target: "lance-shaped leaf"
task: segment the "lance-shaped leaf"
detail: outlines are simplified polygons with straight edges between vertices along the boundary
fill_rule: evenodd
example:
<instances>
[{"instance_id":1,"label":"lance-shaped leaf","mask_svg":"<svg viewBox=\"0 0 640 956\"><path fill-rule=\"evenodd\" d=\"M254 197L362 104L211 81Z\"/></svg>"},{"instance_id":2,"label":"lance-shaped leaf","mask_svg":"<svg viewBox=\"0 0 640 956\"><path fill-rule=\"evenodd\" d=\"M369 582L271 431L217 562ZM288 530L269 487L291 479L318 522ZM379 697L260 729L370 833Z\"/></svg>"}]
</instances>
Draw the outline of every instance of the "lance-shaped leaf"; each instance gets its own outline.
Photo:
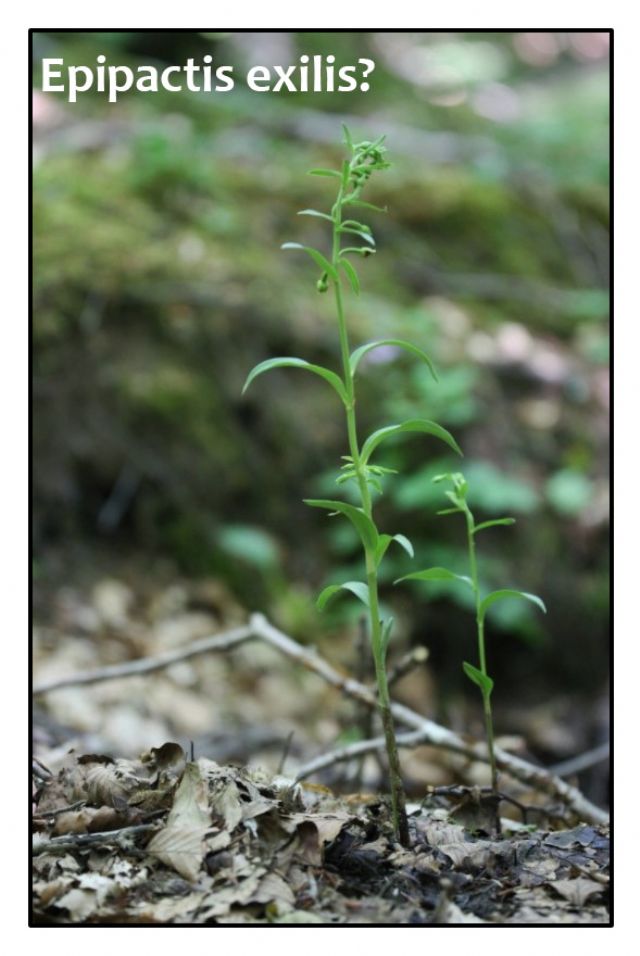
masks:
<instances>
[{"instance_id":1,"label":"lance-shaped leaf","mask_svg":"<svg viewBox=\"0 0 640 956\"><path fill-rule=\"evenodd\" d=\"M325 273L326 273L337 282L338 276L337 271L332 264L324 255L314 248L297 243L291 242L282 244L281 249L286 250L301 250L307 253L321 269Z\"/></svg>"},{"instance_id":2,"label":"lance-shaped leaf","mask_svg":"<svg viewBox=\"0 0 640 956\"><path fill-rule=\"evenodd\" d=\"M319 218L332 222L334 221L331 216L327 214L321 212L314 209L305 209L298 212L297 214Z\"/></svg>"},{"instance_id":3,"label":"lance-shaped leaf","mask_svg":"<svg viewBox=\"0 0 640 956\"><path fill-rule=\"evenodd\" d=\"M351 205L377 212L383 213L387 213L388 211L386 207L380 207L369 202L358 199L353 199L348 196L343 200L343 205Z\"/></svg>"},{"instance_id":4,"label":"lance-shaped leaf","mask_svg":"<svg viewBox=\"0 0 640 956\"><path fill-rule=\"evenodd\" d=\"M333 387L345 405L347 401L347 394L342 381L337 374L324 367L312 364L302 359L294 357L280 357L262 361L251 370L243 387L242 394L246 391L253 380L258 376L274 368L285 367L293 367L305 369L321 377Z\"/></svg>"},{"instance_id":5,"label":"lance-shaped leaf","mask_svg":"<svg viewBox=\"0 0 640 956\"><path fill-rule=\"evenodd\" d=\"M388 534L383 534L379 536L378 545L376 552L376 563L378 566L392 541L397 542L407 553L410 557L414 558L414 550L410 541L406 536L399 534L392 536Z\"/></svg>"},{"instance_id":6,"label":"lance-shaped leaf","mask_svg":"<svg viewBox=\"0 0 640 956\"><path fill-rule=\"evenodd\" d=\"M505 526L512 525L516 523L515 519L511 517L503 517L505 518L493 519L484 522L478 525L473 529L473 533L495 526Z\"/></svg>"},{"instance_id":7,"label":"lance-shaped leaf","mask_svg":"<svg viewBox=\"0 0 640 956\"><path fill-rule=\"evenodd\" d=\"M349 591L357 597L367 607L369 607L369 593L367 585L361 582L348 582L338 585L331 585L325 588L317 598L316 605L319 610L323 610L328 602L339 592L343 590Z\"/></svg>"},{"instance_id":8,"label":"lance-shaped leaf","mask_svg":"<svg viewBox=\"0 0 640 956\"><path fill-rule=\"evenodd\" d=\"M371 342L357 348L352 354L350 358L351 371L354 375L361 359L370 351L382 346L391 346L403 349L422 360L428 367L436 383L438 380L432 361L426 352L411 343L401 339L383 339Z\"/></svg>"},{"instance_id":9,"label":"lance-shaped leaf","mask_svg":"<svg viewBox=\"0 0 640 956\"><path fill-rule=\"evenodd\" d=\"M483 620L489 608L497 601L509 598L518 598L527 600L535 604L546 614L546 609L545 605L541 598L533 594L513 589L502 589L490 593L481 601L478 611L480 620Z\"/></svg>"},{"instance_id":10,"label":"lance-shaped leaf","mask_svg":"<svg viewBox=\"0 0 640 956\"><path fill-rule=\"evenodd\" d=\"M484 697L489 698L493 689L494 683L492 679L473 665L465 661L463 664L463 670L467 677L480 688Z\"/></svg>"},{"instance_id":11,"label":"lance-shaped leaf","mask_svg":"<svg viewBox=\"0 0 640 956\"><path fill-rule=\"evenodd\" d=\"M348 279L353 290L356 295L360 295L360 284L357 272L349 260L341 258L339 261Z\"/></svg>"},{"instance_id":12,"label":"lance-shaped leaf","mask_svg":"<svg viewBox=\"0 0 640 956\"><path fill-rule=\"evenodd\" d=\"M381 442L394 435L407 432L418 432L432 435L443 441L457 453L462 456L462 452L453 437L446 429L434 422L421 419L412 419L399 424L385 427L374 432L365 442L362 448L361 462L365 465L374 450Z\"/></svg>"},{"instance_id":13,"label":"lance-shaped leaf","mask_svg":"<svg viewBox=\"0 0 640 956\"><path fill-rule=\"evenodd\" d=\"M471 578L467 576L454 573L446 568L437 566L408 574L396 580L394 585L409 580L429 581L436 580L451 580L460 581L472 587L473 587Z\"/></svg>"},{"instance_id":14,"label":"lance-shaped leaf","mask_svg":"<svg viewBox=\"0 0 640 956\"><path fill-rule=\"evenodd\" d=\"M322 508L345 515L353 524L365 547L375 554L378 542L378 532L371 519L360 509L345 502L321 499L304 499L305 503L313 507Z\"/></svg>"},{"instance_id":15,"label":"lance-shaped leaf","mask_svg":"<svg viewBox=\"0 0 640 956\"><path fill-rule=\"evenodd\" d=\"M371 255L375 254L376 250L368 246L363 247L347 247L340 250L340 255L343 256L349 253L358 254L365 258Z\"/></svg>"},{"instance_id":16,"label":"lance-shaped leaf","mask_svg":"<svg viewBox=\"0 0 640 956\"><path fill-rule=\"evenodd\" d=\"M349 224L350 222L354 223L356 221L347 221L339 226L339 232L343 233L356 235L372 246L375 246L375 241L369 228L360 224Z\"/></svg>"},{"instance_id":17,"label":"lance-shaped leaf","mask_svg":"<svg viewBox=\"0 0 640 956\"><path fill-rule=\"evenodd\" d=\"M311 175L324 177L337 178L341 179L342 177L341 173L335 170L328 169L324 168L315 168L308 171L308 175Z\"/></svg>"}]
</instances>

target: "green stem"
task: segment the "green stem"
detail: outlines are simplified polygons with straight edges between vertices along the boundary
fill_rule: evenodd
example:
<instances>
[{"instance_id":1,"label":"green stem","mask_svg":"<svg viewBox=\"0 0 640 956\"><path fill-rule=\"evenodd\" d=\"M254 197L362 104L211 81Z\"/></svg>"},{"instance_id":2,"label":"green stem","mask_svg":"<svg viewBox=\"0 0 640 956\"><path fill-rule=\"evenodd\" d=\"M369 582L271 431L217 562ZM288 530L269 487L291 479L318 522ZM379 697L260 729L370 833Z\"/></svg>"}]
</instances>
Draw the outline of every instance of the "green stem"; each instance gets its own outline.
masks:
<instances>
[{"instance_id":1,"label":"green stem","mask_svg":"<svg viewBox=\"0 0 640 956\"><path fill-rule=\"evenodd\" d=\"M470 571L475 599L478 651L480 670L484 676L488 677L484 636L484 620L480 612L481 599L478 579L477 562L475 546L475 523L473 515L469 508L465 505L465 515L467 526ZM494 737L491 702L489 693L482 689L483 705L485 728L491 773L491 782L493 790L497 792L497 770L494 749Z\"/></svg>"},{"instance_id":2,"label":"green stem","mask_svg":"<svg viewBox=\"0 0 640 956\"><path fill-rule=\"evenodd\" d=\"M365 557L369 597L371 642L378 693L378 702L383 726L388 762L393 824L399 842L407 848L410 844L404 792L400 770L399 758L389 694L379 608L376 556L365 546ZM350 363L350 349L339 276L340 242L340 227L344 187L343 182L333 209L333 237L332 262L339 279L333 282L339 331L340 345L347 401L345 405L349 447L357 480L363 510L368 517L372 518L372 505L371 496L360 454L355 407L355 385Z\"/></svg>"}]
</instances>

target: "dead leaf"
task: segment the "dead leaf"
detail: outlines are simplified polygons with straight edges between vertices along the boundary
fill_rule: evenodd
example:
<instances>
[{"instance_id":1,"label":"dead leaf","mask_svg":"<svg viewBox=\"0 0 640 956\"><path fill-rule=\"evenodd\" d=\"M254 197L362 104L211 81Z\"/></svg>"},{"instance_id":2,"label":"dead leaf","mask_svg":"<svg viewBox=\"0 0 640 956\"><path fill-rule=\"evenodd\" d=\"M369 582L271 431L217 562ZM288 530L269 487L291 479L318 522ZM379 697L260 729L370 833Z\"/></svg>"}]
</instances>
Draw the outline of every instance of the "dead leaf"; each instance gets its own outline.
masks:
<instances>
[{"instance_id":1,"label":"dead leaf","mask_svg":"<svg viewBox=\"0 0 640 956\"><path fill-rule=\"evenodd\" d=\"M287 904L293 905L295 901L294 895L291 889L284 879L276 873L272 872L266 874L260 883L256 891L247 902L264 903L270 903L274 901L283 902Z\"/></svg>"},{"instance_id":2,"label":"dead leaf","mask_svg":"<svg viewBox=\"0 0 640 956\"><path fill-rule=\"evenodd\" d=\"M206 790L197 763L188 763L179 786L176 792L173 805L168 817L166 826L154 836L148 845L147 850L188 880L193 881L197 879L204 853L204 837L211 824L208 811Z\"/></svg>"},{"instance_id":3,"label":"dead leaf","mask_svg":"<svg viewBox=\"0 0 640 956\"><path fill-rule=\"evenodd\" d=\"M243 815L239 791L235 782L231 777L220 782L216 791L211 801L211 807L213 814L222 818L227 829L232 832L242 819Z\"/></svg>"},{"instance_id":4,"label":"dead leaf","mask_svg":"<svg viewBox=\"0 0 640 956\"><path fill-rule=\"evenodd\" d=\"M568 879L556 880L549 883L552 888L564 898L575 905L581 907L589 900L591 896L602 893L603 887L601 884L589 879L580 877L575 879Z\"/></svg>"}]
</instances>

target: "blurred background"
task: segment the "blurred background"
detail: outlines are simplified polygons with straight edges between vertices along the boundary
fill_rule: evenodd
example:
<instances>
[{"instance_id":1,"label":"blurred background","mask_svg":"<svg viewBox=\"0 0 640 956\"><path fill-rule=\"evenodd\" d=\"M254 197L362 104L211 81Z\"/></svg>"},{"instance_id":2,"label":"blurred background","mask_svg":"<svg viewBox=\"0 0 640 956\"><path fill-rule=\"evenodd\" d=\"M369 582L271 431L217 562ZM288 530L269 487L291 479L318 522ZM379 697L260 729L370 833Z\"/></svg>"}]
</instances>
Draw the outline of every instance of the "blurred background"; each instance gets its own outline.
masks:
<instances>
[{"instance_id":1,"label":"blurred background","mask_svg":"<svg viewBox=\"0 0 640 956\"><path fill-rule=\"evenodd\" d=\"M478 520L509 513L518 524L485 532L481 540L483 586L523 588L545 598L547 617L518 602L497 604L487 634L498 733L514 748L551 766L604 742L608 734L608 504L609 36L602 33L39 33L34 36L34 571L36 680L171 649L262 612L297 640L318 646L331 660L366 678L367 656L358 640L358 602L341 599L319 616L313 602L322 585L362 577L358 543L349 525L303 505L302 497L332 497L340 456L347 451L341 410L323 382L294 370L271 372L239 396L249 368L266 357L289 354L338 368L336 326L329 299L316 294L313 264L278 247L287 240L326 245L326 230L295 212L306 207L329 209L333 187L305 170L340 163L342 121L358 139L386 134L392 169L375 177L365 198L389 209L369 216L379 255L361 264L362 296L346 298L353 345L378 337L404 337L424 348L436 360L440 384L408 356L380 349L361 368L358 411L361 434L405 418L427 416L451 430L465 451L463 466ZM36 705L36 737L45 752L74 739L122 754L171 739L195 738L211 757L277 764L291 730L290 764L365 733L351 705L266 650L250 644L227 658L187 662L159 675L55 692ZM439 582L394 589L394 577L433 564L466 571L464 527L460 518L434 516L447 503L432 476L461 466L438 442L416 438L386 445L380 460L400 473L388 479L376 511L383 529L410 535L417 561L392 550L383 570L383 600L397 621L391 660L420 644L429 650L428 662L397 685L396 696L454 729L483 734L478 695L462 674L461 659L476 660L473 620L466 594ZM100 94L83 93L75 105L41 91L40 62L44 56L92 66L101 52L114 64L167 66L212 53L215 64L234 64L236 88L228 94L127 93L112 105ZM375 60L369 93L256 95L240 81L249 66L296 63L301 54L334 53L339 64ZM406 757L405 772L415 789L484 771L447 765L444 757L425 748ZM599 762L576 778L593 798L606 803L606 766Z\"/></svg>"}]
</instances>

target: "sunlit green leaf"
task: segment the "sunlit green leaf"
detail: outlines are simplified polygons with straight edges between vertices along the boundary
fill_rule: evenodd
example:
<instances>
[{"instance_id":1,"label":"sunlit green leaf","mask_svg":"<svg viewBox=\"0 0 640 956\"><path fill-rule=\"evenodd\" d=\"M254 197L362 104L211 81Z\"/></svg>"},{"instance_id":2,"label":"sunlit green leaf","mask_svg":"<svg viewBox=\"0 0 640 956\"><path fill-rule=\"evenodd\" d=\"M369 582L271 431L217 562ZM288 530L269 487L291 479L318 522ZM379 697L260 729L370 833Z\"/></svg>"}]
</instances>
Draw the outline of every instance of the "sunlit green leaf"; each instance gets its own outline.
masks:
<instances>
[{"instance_id":1,"label":"sunlit green leaf","mask_svg":"<svg viewBox=\"0 0 640 956\"><path fill-rule=\"evenodd\" d=\"M372 211L383 213L387 213L387 207L380 207L368 202L358 199L351 199L347 197L344 203L346 205L351 205L362 208L368 209Z\"/></svg>"},{"instance_id":2,"label":"sunlit green leaf","mask_svg":"<svg viewBox=\"0 0 640 956\"><path fill-rule=\"evenodd\" d=\"M335 178L342 179L341 173L335 170L328 169L322 168L315 168L308 171L308 175Z\"/></svg>"},{"instance_id":3,"label":"sunlit green leaf","mask_svg":"<svg viewBox=\"0 0 640 956\"><path fill-rule=\"evenodd\" d=\"M337 281L338 277L337 271L334 267L324 255L314 248L297 243L291 242L282 244L281 249L286 250L301 250L306 252L323 271Z\"/></svg>"},{"instance_id":4,"label":"sunlit green leaf","mask_svg":"<svg viewBox=\"0 0 640 956\"><path fill-rule=\"evenodd\" d=\"M339 591L344 590L348 591L355 595L365 606L369 607L369 594L367 585L361 582L354 582L350 581L339 585L331 585L325 588L317 598L316 605L319 610L323 610L326 605Z\"/></svg>"},{"instance_id":5,"label":"sunlit green leaf","mask_svg":"<svg viewBox=\"0 0 640 956\"><path fill-rule=\"evenodd\" d=\"M422 360L428 367L435 381L439 381L430 357L423 350L409 342L399 339L383 339L371 342L357 348L351 355L350 360L352 374L355 374L356 370L361 359L370 351L382 346L391 346L403 349Z\"/></svg>"},{"instance_id":6,"label":"sunlit green leaf","mask_svg":"<svg viewBox=\"0 0 640 956\"><path fill-rule=\"evenodd\" d=\"M365 258L371 255L374 255L376 250L368 246L363 247L346 247L340 250L340 255L343 256L350 253L357 254Z\"/></svg>"},{"instance_id":7,"label":"sunlit green leaf","mask_svg":"<svg viewBox=\"0 0 640 956\"><path fill-rule=\"evenodd\" d=\"M376 563L378 566L392 541L394 541L400 545L407 553L410 557L414 558L414 550L410 541L406 536L399 534L393 536L388 534L381 534L378 541L378 545L376 553Z\"/></svg>"},{"instance_id":8,"label":"sunlit green leaf","mask_svg":"<svg viewBox=\"0 0 640 956\"><path fill-rule=\"evenodd\" d=\"M365 547L375 554L378 542L378 531L370 518L360 509L345 502L321 499L304 499L305 503L313 507L322 508L345 515L355 527Z\"/></svg>"},{"instance_id":9,"label":"sunlit green leaf","mask_svg":"<svg viewBox=\"0 0 640 956\"><path fill-rule=\"evenodd\" d=\"M309 216L319 218L333 222L333 220L331 216L313 209L303 209L296 214L300 215Z\"/></svg>"},{"instance_id":10,"label":"sunlit green leaf","mask_svg":"<svg viewBox=\"0 0 640 956\"><path fill-rule=\"evenodd\" d=\"M465 661L463 664L463 670L467 677L480 688L484 697L489 698L492 692L494 684L493 680L473 665Z\"/></svg>"},{"instance_id":11,"label":"sunlit green leaf","mask_svg":"<svg viewBox=\"0 0 640 956\"><path fill-rule=\"evenodd\" d=\"M433 567L416 572L413 572L398 579L393 583L397 584L404 581L413 580L425 581L438 580L453 580L460 581L472 587L472 580L467 576L457 574L443 567Z\"/></svg>"},{"instance_id":12,"label":"sunlit green leaf","mask_svg":"<svg viewBox=\"0 0 640 956\"><path fill-rule=\"evenodd\" d=\"M509 598L518 598L527 600L535 604L546 614L546 608L544 602L537 596L533 594L513 589L502 589L490 593L483 599L479 607L479 618L483 620L489 608L497 601Z\"/></svg>"},{"instance_id":13,"label":"sunlit green leaf","mask_svg":"<svg viewBox=\"0 0 640 956\"><path fill-rule=\"evenodd\" d=\"M355 220L344 220L341 224L341 228L344 229L350 228L366 234L372 233L370 227Z\"/></svg>"},{"instance_id":14,"label":"sunlit green leaf","mask_svg":"<svg viewBox=\"0 0 640 956\"><path fill-rule=\"evenodd\" d=\"M344 142L348 149L353 150L353 143L352 139L351 134L346 124L342 123L342 127L344 135Z\"/></svg>"},{"instance_id":15,"label":"sunlit green leaf","mask_svg":"<svg viewBox=\"0 0 640 956\"><path fill-rule=\"evenodd\" d=\"M370 246L375 247L375 241L372 235L357 229L343 226L338 230L342 233L347 233L352 234L357 236L369 244Z\"/></svg>"},{"instance_id":16,"label":"sunlit green leaf","mask_svg":"<svg viewBox=\"0 0 640 956\"><path fill-rule=\"evenodd\" d=\"M340 259L340 263L348 279L353 290L356 295L360 295L360 284L358 275L352 264L346 259Z\"/></svg>"},{"instance_id":17,"label":"sunlit green leaf","mask_svg":"<svg viewBox=\"0 0 640 956\"><path fill-rule=\"evenodd\" d=\"M457 443L451 434L437 423L421 419L412 419L399 424L385 427L374 432L365 442L362 448L362 462L365 463L378 445L387 438L400 433L411 432L418 432L432 435L443 441L456 452L460 455L463 455Z\"/></svg>"},{"instance_id":18,"label":"sunlit green leaf","mask_svg":"<svg viewBox=\"0 0 640 956\"><path fill-rule=\"evenodd\" d=\"M246 391L253 380L258 376L271 369L281 367L295 367L307 370L325 379L335 390L346 405L347 395L342 381L337 374L321 366L314 365L302 359L293 357L279 357L262 361L251 370L243 387L242 394Z\"/></svg>"},{"instance_id":19,"label":"sunlit green leaf","mask_svg":"<svg viewBox=\"0 0 640 956\"><path fill-rule=\"evenodd\" d=\"M483 522L474 528L474 534L481 530L495 526L505 526L512 525L516 523L515 519L511 517L503 517L505 518L494 519Z\"/></svg>"}]
</instances>

